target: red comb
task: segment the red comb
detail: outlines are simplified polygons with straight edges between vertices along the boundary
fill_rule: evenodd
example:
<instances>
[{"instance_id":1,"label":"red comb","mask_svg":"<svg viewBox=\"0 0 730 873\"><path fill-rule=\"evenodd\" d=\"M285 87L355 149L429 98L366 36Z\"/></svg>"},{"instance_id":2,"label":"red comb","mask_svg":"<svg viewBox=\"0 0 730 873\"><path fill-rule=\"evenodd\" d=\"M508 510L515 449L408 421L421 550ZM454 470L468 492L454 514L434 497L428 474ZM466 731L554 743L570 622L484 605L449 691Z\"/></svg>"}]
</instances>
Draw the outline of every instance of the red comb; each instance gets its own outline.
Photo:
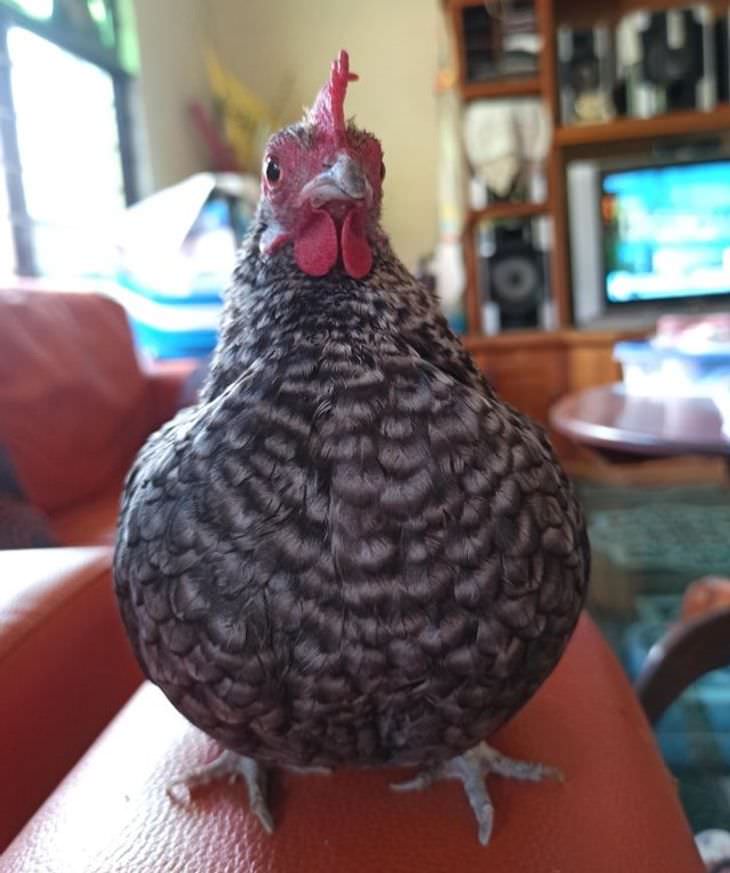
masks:
<instances>
[{"instance_id":1,"label":"red comb","mask_svg":"<svg viewBox=\"0 0 730 873\"><path fill-rule=\"evenodd\" d=\"M349 56L345 50L341 50L338 58L332 63L329 80L321 89L309 114L310 121L330 134L337 144L343 143L345 136L345 129L344 103L348 82L358 80L357 75L349 71Z\"/></svg>"}]
</instances>

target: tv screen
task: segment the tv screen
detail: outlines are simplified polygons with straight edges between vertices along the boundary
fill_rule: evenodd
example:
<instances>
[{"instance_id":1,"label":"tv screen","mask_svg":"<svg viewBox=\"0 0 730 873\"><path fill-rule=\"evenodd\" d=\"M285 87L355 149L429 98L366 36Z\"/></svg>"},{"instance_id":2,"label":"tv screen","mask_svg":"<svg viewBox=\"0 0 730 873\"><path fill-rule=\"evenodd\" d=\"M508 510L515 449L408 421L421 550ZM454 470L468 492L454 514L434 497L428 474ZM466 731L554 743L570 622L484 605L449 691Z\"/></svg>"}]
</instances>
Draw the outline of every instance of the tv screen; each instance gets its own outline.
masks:
<instances>
[{"instance_id":1,"label":"tv screen","mask_svg":"<svg viewBox=\"0 0 730 873\"><path fill-rule=\"evenodd\" d=\"M603 173L601 179L601 218L603 229L604 288L607 304L625 304L663 300L684 300L730 294L730 159L707 162L654 166Z\"/></svg>"}]
</instances>

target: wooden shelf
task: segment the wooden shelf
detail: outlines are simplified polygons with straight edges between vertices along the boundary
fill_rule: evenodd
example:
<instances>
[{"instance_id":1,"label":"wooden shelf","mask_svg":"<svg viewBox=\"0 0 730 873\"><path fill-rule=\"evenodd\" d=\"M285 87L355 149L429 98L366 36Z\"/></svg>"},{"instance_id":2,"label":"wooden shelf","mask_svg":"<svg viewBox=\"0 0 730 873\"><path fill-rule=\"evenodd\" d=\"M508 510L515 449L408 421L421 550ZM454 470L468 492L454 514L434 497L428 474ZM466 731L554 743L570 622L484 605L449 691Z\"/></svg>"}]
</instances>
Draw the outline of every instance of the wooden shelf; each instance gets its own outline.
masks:
<instances>
[{"instance_id":1,"label":"wooden shelf","mask_svg":"<svg viewBox=\"0 0 730 873\"><path fill-rule=\"evenodd\" d=\"M730 104L721 104L710 111L689 111L675 112L644 119L638 118L623 118L599 124L562 126L555 129L554 142L558 147L564 148L574 146L653 139L671 136L683 136L713 132L730 131Z\"/></svg>"},{"instance_id":2,"label":"wooden shelf","mask_svg":"<svg viewBox=\"0 0 730 873\"><path fill-rule=\"evenodd\" d=\"M464 344L470 352L480 352L500 348L530 349L535 347L587 347L611 345L621 340L645 338L650 331L646 329L584 329L568 328L552 330L535 329L525 329L507 330L495 335L471 334L463 336Z\"/></svg>"},{"instance_id":3,"label":"wooden shelf","mask_svg":"<svg viewBox=\"0 0 730 873\"><path fill-rule=\"evenodd\" d=\"M469 211L466 225L469 230L480 222L490 220L494 221L521 218L528 218L548 214L550 210L550 204L546 202L537 203L531 202L516 203L505 202L490 205L482 209Z\"/></svg>"},{"instance_id":4,"label":"wooden shelf","mask_svg":"<svg viewBox=\"0 0 730 873\"><path fill-rule=\"evenodd\" d=\"M535 76L525 76L497 79L481 82L465 82L461 84L461 97L467 101L479 99L504 98L523 96L532 96L541 94L541 83L539 77Z\"/></svg>"},{"instance_id":5,"label":"wooden shelf","mask_svg":"<svg viewBox=\"0 0 730 873\"><path fill-rule=\"evenodd\" d=\"M519 329L503 331L495 335L471 334L464 336L464 344L470 352L481 352L499 348L517 348L522 349L536 347L553 347L564 343L564 331L558 330L546 331L548 330L534 329Z\"/></svg>"},{"instance_id":6,"label":"wooden shelf","mask_svg":"<svg viewBox=\"0 0 730 873\"><path fill-rule=\"evenodd\" d=\"M551 0L555 10L555 18L558 24L574 27L592 27L598 21L607 22L615 26L624 15L639 10L664 10L672 8L688 6L687 0L613 0L603 3L590 3L585 0ZM718 15L727 10L727 0L709 0L709 4Z\"/></svg>"}]
</instances>

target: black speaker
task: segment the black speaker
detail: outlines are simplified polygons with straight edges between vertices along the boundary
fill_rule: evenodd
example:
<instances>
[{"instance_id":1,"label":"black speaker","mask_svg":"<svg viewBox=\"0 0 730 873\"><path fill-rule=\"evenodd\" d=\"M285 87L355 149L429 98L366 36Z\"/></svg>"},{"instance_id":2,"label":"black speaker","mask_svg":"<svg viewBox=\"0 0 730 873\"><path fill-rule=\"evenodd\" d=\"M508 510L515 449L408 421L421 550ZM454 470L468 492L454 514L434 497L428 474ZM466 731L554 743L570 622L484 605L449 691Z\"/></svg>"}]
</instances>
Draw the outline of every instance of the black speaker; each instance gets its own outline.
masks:
<instances>
[{"instance_id":1,"label":"black speaker","mask_svg":"<svg viewBox=\"0 0 730 873\"><path fill-rule=\"evenodd\" d=\"M566 125L577 121L596 122L606 120L613 115L612 94L614 83L614 44L612 28L600 25L589 29L559 28L557 35L562 122Z\"/></svg>"},{"instance_id":2,"label":"black speaker","mask_svg":"<svg viewBox=\"0 0 730 873\"><path fill-rule=\"evenodd\" d=\"M480 242L480 251L482 263L482 282L483 296L498 307L500 329L538 327L541 320L541 307L545 297L546 273L545 254L534 246L532 224L528 222L495 224L488 229Z\"/></svg>"},{"instance_id":3,"label":"black speaker","mask_svg":"<svg viewBox=\"0 0 730 873\"><path fill-rule=\"evenodd\" d=\"M619 61L626 83L626 101L629 114L641 117L646 117L675 110L710 109L715 105L717 97L716 46L713 16L709 6L698 5L689 7L656 12L641 11L630 14L621 21L618 31Z\"/></svg>"}]
</instances>

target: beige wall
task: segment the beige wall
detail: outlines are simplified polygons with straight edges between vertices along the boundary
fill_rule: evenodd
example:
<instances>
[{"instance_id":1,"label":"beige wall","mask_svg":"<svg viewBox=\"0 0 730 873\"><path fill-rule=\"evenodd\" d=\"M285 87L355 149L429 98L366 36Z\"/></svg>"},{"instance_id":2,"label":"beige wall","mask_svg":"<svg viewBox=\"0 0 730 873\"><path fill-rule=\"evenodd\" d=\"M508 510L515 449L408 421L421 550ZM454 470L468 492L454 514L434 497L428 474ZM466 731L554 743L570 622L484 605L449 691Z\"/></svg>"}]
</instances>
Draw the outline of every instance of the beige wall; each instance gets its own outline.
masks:
<instances>
[{"instance_id":1,"label":"beige wall","mask_svg":"<svg viewBox=\"0 0 730 873\"><path fill-rule=\"evenodd\" d=\"M207 167L205 150L193 132L187 113L187 101L194 98L210 103L210 96L205 71L202 48L205 29L205 3L201 0L134 0L140 54L139 103L138 114L142 119L140 154L148 158L140 161L140 184L142 195L167 186Z\"/></svg>"},{"instance_id":2,"label":"beige wall","mask_svg":"<svg viewBox=\"0 0 730 873\"><path fill-rule=\"evenodd\" d=\"M163 186L205 166L205 158L193 137L184 111L187 97L206 93L201 47L208 36L227 66L267 103L281 102L285 122L299 118L303 107L311 103L340 47L349 49L353 68L362 78L349 91L347 111L382 140L387 169L383 220L398 252L411 268L419 255L432 249L436 236L437 147L435 83L439 0L135 0L140 40L142 71L141 79L154 185Z\"/></svg>"}]
</instances>

